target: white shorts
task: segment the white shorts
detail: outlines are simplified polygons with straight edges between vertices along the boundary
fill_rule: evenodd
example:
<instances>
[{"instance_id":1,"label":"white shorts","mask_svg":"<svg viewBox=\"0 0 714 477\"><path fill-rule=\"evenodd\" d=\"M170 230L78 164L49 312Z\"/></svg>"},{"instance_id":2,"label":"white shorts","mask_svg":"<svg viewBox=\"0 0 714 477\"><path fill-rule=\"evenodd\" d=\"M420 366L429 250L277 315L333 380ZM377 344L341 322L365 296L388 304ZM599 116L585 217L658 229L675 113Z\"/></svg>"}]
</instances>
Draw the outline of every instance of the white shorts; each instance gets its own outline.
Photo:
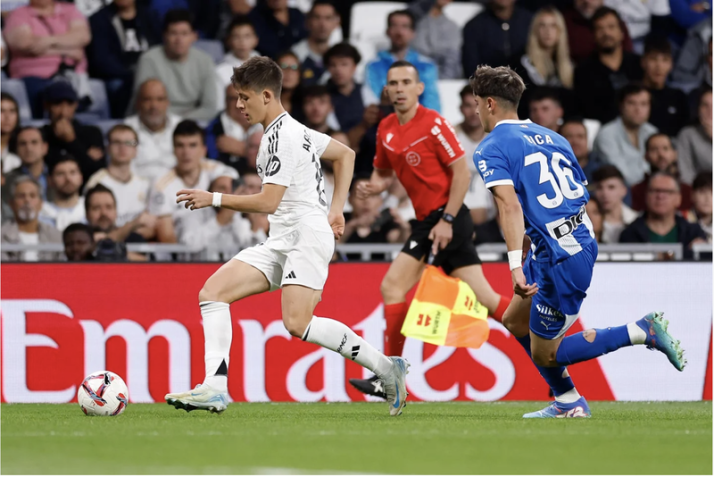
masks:
<instances>
[{"instance_id":1,"label":"white shorts","mask_svg":"<svg viewBox=\"0 0 714 477\"><path fill-rule=\"evenodd\" d=\"M329 264L334 253L335 241L333 233L311 227L307 225L302 225L290 232L276 237L268 237L267 241L258 245L240 251L234 258L253 266L264 274L270 284L270 292L287 285L300 285L317 290L322 290L327 279Z\"/></svg>"}]
</instances>

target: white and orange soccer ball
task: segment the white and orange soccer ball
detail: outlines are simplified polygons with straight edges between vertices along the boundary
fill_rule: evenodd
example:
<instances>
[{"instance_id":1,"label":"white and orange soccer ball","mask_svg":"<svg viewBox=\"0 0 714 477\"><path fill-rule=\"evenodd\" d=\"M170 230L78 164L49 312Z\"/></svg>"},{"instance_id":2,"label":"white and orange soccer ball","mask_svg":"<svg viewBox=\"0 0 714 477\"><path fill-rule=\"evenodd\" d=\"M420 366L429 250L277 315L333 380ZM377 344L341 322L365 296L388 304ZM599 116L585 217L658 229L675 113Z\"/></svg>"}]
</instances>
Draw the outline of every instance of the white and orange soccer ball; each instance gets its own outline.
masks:
<instances>
[{"instance_id":1,"label":"white and orange soccer ball","mask_svg":"<svg viewBox=\"0 0 714 477\"><path fill-rule=\"evenodd\" d=\"M118 416L124 412L128 404L129 396L127 386L121 377L116 374L109 371L97 371L87 376L79 387L77 396L78 402L82 410L86 415L95 416Z\"/></svg>"}]
</instances>

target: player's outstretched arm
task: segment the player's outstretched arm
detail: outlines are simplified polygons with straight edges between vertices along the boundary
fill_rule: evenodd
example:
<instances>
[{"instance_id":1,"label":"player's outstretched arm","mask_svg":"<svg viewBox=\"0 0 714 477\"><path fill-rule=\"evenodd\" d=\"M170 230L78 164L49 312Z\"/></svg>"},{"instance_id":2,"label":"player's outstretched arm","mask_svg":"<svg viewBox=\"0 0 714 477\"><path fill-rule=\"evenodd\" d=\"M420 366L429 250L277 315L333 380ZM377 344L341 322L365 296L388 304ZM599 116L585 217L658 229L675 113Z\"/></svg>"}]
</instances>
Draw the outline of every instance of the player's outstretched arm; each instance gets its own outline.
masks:
<instances>
[{"instance_id":1,"label":"player's outstretched arm","mask_svg":"<svg viewBox=\"0 0 714 477\"><path fill-rule=\"evenodd\" d=\"M327 160L333 163L334 179L334 190L330 210L328 214L328 219L336 239L338 239L343 235L345 223L343 212L353 175L355 159L355 153L352 149L337 141L332 138L322 154L321 159Z\"/></svg>"},{"instance_id":2,"label":"player's outstretched arm","mask_svg":"<svg viewBox=\"0 0 714 477\"><path fill-rule=\"evenodd\" d=\"M185 203L185 207L192 210L200 209L211 206L227 208L240 212L251 213L262 213L273 214L279 205L287 188L281 185L267 183L263 185L261 192L257 194L245 195L222 194L209 192L204 190L190 189L180 190L177 194L177 203Z\"/></svg>"},{"instance_id":3,"label":"player's outstretched arm","mask_svg":"<svg viewBox=\"0 0 714 477\"><path fill-rule=\"evenodd\" d=\"M523 240L525 234L524 217L521 205L514 188L512 185L500 185L490 187L496 202L500 216L500 223L505 239L509 253L509 265L511 269L514 289L515 293L524 298L534 295L538 290L537 284L527 284L520 264L522 255ZM512 251L514 256L513 263L510 263Z\"/></svg>"}]
</instances>

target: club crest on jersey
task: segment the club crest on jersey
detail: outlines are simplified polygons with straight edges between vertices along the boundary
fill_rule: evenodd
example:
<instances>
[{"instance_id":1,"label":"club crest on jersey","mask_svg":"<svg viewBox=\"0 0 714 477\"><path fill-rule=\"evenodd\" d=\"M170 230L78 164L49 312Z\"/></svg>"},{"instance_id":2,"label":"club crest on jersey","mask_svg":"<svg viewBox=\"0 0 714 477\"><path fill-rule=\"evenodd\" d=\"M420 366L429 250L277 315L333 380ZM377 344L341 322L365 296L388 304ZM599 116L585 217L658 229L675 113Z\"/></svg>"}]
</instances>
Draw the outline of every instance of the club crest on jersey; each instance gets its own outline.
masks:
<instances>
[{"instance_id":1,"label":"club crest on jersey","mask_svg":"<svg viewBox=\"0 0 714 477\"><path fill-rule=\"evenodd\" d=\"M386 137L386 141L388 144L394 135L393 134L393 133L388 133Z\"/></svg>"},{"instance_id":2,"label":"club crest on jersey","mask_svg":"<svg viewBox=\"0 0 714 477\"><path fill-rule=\"evenodd\" d=\"M266 167L265 175L269 177L274 175L278 173L281 167L280 159L276 156L274 154L269 160Z\"/></svg>"},{"instance_id":3,"label":"club crest on jersey","mask_svg":"<svg viewBox=\"0 0 714 477\"><path fill-rule=\"evenodd\" d=\"M419 165L421 161L420 155L416 152L414 151L410 151L406 156L406 161L409 165L414 167L415 166Z\"/></svg>"}]
</instances>

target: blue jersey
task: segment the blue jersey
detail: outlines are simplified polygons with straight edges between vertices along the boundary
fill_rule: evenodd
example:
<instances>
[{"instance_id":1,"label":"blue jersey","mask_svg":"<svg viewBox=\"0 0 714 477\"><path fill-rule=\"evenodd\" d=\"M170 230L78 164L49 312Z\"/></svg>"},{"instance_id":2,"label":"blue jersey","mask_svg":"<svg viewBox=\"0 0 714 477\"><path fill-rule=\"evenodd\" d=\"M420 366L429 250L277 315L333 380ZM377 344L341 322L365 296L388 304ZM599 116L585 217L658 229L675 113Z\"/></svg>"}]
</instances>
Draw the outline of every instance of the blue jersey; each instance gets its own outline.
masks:
<instances>
[{"instance_id":1,"label":"blue jersey","mask_svg":"<svg viewBox=\"0 0 714 477\"><path fill-rule=\"evenodd\" d=\"M526 232L530 237L534 246L534 254L537 259L558 262L576 254L594 240L592 225L585 211L585 206L589 199L586 178L567 140L551 130L528 121L507 120L499 122L480 144L473 157L478 170L488 188L499 185L513 185L521 203L526 221Z\"/></svg>"}]
</instances>

